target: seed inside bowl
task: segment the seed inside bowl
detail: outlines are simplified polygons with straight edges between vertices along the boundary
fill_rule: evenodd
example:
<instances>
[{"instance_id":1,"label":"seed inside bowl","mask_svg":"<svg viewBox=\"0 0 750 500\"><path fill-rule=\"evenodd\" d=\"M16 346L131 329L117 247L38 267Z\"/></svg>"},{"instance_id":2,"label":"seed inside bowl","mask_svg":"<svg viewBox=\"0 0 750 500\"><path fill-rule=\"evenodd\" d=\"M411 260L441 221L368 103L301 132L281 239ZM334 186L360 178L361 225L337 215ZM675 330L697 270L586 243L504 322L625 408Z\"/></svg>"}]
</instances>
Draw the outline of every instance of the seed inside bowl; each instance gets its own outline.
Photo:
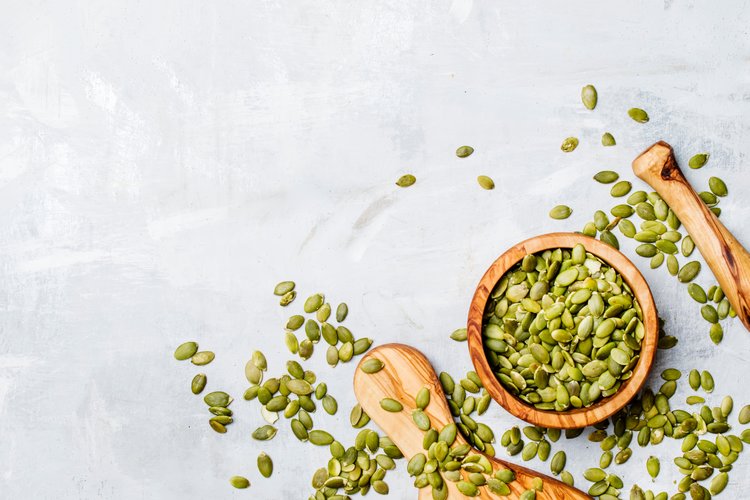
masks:
<instances>
[{"instance_id":1,"label":"seed inside bowl","mask_svg":"<svg viewBox=\"0 0 750 500\"><path fill-rule=\"evenodd\" d=\"M641 309L630 288L617 271L579 244L571 249L553 249L526 256L500 279L491 293L486 305L483 323L483 341L488 361L497 378L507 390L525 402L541 410L561 411L589 406L617 392L624 381L631 377L638 360L645 331Z\"/></svg>"}]
</instances>

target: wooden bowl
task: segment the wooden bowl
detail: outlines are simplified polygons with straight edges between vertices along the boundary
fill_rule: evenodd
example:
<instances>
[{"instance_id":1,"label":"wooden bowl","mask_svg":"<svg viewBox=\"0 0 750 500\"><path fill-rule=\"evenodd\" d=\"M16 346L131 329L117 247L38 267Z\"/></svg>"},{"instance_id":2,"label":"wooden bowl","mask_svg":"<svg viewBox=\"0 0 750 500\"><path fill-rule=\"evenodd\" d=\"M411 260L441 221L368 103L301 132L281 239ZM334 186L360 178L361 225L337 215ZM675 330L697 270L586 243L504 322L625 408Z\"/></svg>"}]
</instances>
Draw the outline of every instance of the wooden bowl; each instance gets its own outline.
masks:
<instances>
[{"instance_id":1,"label":"wooden bowl","mask_svg":"<svg viewBox=\"0 0 750 500\"><path fill-rule=\"evenodd\" d=\"M471 302L468 319L467 334L470 353L475 369L483 384L491 396L510 413L523 420L541 427L564 428L579 428L597 423L609 417L621 409L638 393L646 379L652 365L657 346L659 325L656 308L649 286L635 265L616 249L591 237L573 233L552 233L534 237L517 244L501 255L489 268L481 279ZM548 249L571 248L580 243L588 251L615 268L629 286L641 306L645 333L641 346L640 357L630 378L624 382L616 393L588 407L563 411L539 410L516 397L504 388L491 369L486 357L482 337L482 326L486 302L495 285L504 274L528 254L534 254Z\"/></svg>"}]
</instances>

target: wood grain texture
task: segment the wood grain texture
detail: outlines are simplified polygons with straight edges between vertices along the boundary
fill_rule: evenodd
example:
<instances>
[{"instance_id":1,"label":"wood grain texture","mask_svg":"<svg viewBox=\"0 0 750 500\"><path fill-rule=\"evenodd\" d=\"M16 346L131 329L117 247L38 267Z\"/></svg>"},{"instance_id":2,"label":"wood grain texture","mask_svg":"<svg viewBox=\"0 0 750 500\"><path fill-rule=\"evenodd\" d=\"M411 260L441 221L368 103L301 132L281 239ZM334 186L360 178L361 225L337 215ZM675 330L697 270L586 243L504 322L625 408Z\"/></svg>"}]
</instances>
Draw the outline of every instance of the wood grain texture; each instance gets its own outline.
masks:
<instances>
[{"instance_id":1,"label":"wood grain texture","mask_svg":"<svg viewBox=\"0 0 750 500\"><path fill-rule=\"evenodd\" d=\"M530 423L544 427L565 428L579 428L602 421L617 412L638 393L647 377L654 359L658 338L658 317L654 300L647 282L635 265L616 249L593 238L576 233L551 233L526 240L510 248L492 264L481 279L471 303L468 318L467 331L470 354L477 373L491 396L510 413ZM616 393L587 408L576 409L559 412L539 410L517 398L503 387L492 371L485 354L482 337L482 321L487 299L498 280L526 255L553 248L571 248L578 243L616 269L630 287L641 306L645 331L638 362L631 378L624 382Z\"/></svg>"},{"instance_id":2,"label":"wood grain texture","mask_svg":"<svg viewBox=\"0 0 750 500\"><path fill-rule=\"evenodd\" d=\"M361 406L370 417L390 438L400 449L407 458L424 451L422 447L423 432L412 422L411 413L416 407L414 397L421 388L428 387L431 394L430 404L425 410L429 417L433 428L439 430L453 421L442 387L432 366L422 353L411 347L401 344L386 344L370 351L361 359L360 364L373 357L381 360L385 365L382 370L374 374L367 374L358 368L354 377L354 391ZM509 485L512 491L511 496L501 498L515 498L531 487L533 478L542 477L545 490L537 493L537 499L589 499L589 496L557 480L524 467L488 456L496 470L510 468L518 479ZM382 410L380 400L387 397L398 400L404 408L401 412L393 413ZM450 499L467 498L455 488L453 483L447 481ZM430 487L420 489L419 498L426 500L431 498ZM476 498L500 498L492 494L485 488L481 488L482 494ZM458 432L457 443L466 443L465 439ZM477 449L471 453L479 453Z\"/></svg>"},{"instance_id":3,"label":"wood grain texture","mask_svg":"<svg viewBox=\"0 0 750 500\"><path fill-rule=\"evenodd\" d=\"M635 174L655 189L675 213L686 229L711 269L738 317L746 328L750 331L750 254L726 228L700 198L685 178L677 164L671 146L665 142L661 141L651 146L633 161L632 167Z\"/></svg>"}]
</instances>

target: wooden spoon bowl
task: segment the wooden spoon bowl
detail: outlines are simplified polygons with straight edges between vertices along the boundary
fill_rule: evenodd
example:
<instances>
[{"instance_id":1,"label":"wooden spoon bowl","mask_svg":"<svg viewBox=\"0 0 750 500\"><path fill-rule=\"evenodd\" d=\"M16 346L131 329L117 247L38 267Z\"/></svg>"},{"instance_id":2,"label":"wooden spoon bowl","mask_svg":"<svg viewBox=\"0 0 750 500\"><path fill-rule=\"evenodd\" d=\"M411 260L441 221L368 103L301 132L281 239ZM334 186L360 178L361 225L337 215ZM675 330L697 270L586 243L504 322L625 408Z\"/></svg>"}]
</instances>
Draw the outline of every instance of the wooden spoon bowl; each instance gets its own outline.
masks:
<instances>
[{"instance_id":1,"label":"wooden spoon bowl","mask_svg":"<svg viewBox=\"0 0 750 500\"><path fill-rule=\"evenodd\" d=\"M647 282L634 264L616 249L591 237L574 233L552 233L534 237L517 244L501 255L489 268L481 279L471 302L468 319L467 334L470 353L475 369L487 391L506 410L520 419L542 427L563 428L581 428L604 420L623 408L640 390L648 375L654 359L658 338L658 318L654 300ZM527 255L558 248L571 248L580 243L589 252L612 266L630 287L642 310L645 335L641 345L640 357L630 378L624 382L616 393L588 407L563 411L539 410L518 398L504 388L493 372L486 357L482 336L483 316L489 295L500 278Z\"/></svg>"},{"instance_id":2,"label":"wooden spoon bowl","mask_svg":"<svg viewBox=\"0 0 750 500\"><path fill-rule=\"evenodd\" d=\"M380 428L386 433L407 459L418 453L426 453L422 446L424 433L412 421L412 411L416 409L415 396L423 387L427 387L431 393L430 403L424 411L429 416L432 428L439 430L448 424L454 422L441 385L430 363L420 351L402 344L387 344L371 350L362 358L354 376L354 390L361 407ZM537 491L536 499L578 500L591 499L588 495L555 479L522 466L487 456L495 471L502 469L511 469L515 474L516 480L509 484L511 495L502 498L516 499L526 490L532 488L532 481L536 478L543 478L543 491ZM367 374L360 369L363 363L375 357L384 363L384 368L373 374ZM384 410L380 405L382 398L391 398L401 402L403 410L395 413ZM457 489L454 483L447 481L449 499L465 498ZM426 487L419 490L419 500L428 500L432 498L431 489ZM485 499L499 498L483 487L476 498ZM455 444L465 444L466 440L458 432ZM469 454L482 454L478 450L472 449Z\"/></svg>"}]
</instances>

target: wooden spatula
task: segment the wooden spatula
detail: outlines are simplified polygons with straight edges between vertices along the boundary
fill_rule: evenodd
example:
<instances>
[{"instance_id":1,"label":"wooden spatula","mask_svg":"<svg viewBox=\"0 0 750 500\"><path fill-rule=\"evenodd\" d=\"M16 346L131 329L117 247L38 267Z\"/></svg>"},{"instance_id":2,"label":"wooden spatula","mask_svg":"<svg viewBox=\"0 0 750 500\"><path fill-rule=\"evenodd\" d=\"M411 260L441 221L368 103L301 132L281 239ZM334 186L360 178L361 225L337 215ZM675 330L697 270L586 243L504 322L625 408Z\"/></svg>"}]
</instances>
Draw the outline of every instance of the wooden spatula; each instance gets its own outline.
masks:
<instances>
[{"instance_id":1,"label":"wooden spatula","mask_svg":"<svg viewBox=\"0 0 750 500\"><path fill-rule=\"evenodd\" d=\"M354 378L354 391L362 408L399 448L407 459L418 453L424 452L422 446L423 432L412 422L411 413L417 408L414 399L420 388L429 387L431 394L430 404L425 411L430 418L432 427L438 430L453 421L442 387L432 366L422 353L411 347L401 344L388 344L376 348L367 353L360 362L360 366L367 360L374 357L380 359L386 366L375 374L365 374L358 366ZM557 480L521 466L488 456L495 469L512 469L517 479L510 484L511 496L502 498L517 498L526 490L531 488L533 478L543 478L544 490L537 492L536 499L590 499L588 495ZM393 398L403 404L403 410L397 413L388 412L381 408L380 401L384 398ZM448 481L449 499L465 498L456 488L454 483ZM432 499L430 487L419 489L419 500ZM485 488L481 488L482 494L478 498L486 499L498 498ZM467 441L459 434L456 441L461 444ZM477 449L470 453L480 453Z\"/></svg>"},{"instance_id":2,"label":"wooden spatula","mask_svg":"<svg viewBox=\"0 0 750 500\"><path fill-rule=\"evenodd\" d=\"M651 146L634 160L632 167L635 174L654 188L670 207L685 227L714 274L727 298L745 327L750 331L750 254L733 236L699 197L685 178L677 164L671 146L665 142L661 141Z\"/></svg>"}]
</instances>

